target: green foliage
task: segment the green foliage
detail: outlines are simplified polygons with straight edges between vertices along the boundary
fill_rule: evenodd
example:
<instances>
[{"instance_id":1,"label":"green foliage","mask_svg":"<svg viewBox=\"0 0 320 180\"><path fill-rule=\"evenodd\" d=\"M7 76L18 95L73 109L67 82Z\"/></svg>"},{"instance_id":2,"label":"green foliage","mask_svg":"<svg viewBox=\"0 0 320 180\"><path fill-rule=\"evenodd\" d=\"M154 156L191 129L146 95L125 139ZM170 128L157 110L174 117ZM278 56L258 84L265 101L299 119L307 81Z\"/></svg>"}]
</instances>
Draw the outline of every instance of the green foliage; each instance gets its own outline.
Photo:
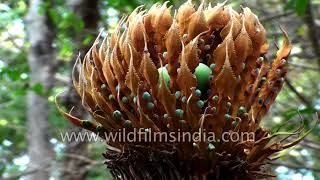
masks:
<instances>
[{"instance_id":1,"label":"green foliage","mask_svg":"<svg viewBox=\"0 0 320 180\"><path fill-rule=\"evenodd\" d=\"M289 1L285 7L286 10L290 9L294 10L297 14L299 16L303 16L305 13L306 9L308 5L308 1L310 0L289 0Z\"/></svg>"}]
</instances>

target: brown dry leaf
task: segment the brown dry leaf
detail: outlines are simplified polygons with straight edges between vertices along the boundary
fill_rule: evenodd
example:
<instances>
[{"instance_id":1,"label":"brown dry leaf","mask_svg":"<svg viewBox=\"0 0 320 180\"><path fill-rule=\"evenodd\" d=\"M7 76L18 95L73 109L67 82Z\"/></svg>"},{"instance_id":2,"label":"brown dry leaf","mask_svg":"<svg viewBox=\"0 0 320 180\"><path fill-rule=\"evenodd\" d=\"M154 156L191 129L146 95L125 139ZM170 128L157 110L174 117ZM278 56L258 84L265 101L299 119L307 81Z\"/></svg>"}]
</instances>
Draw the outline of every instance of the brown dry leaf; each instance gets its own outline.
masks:
<instances>
[{"instance_id":1,"label":"brown dry leaf","mask_svg":"<svg viewBox=\"0 0 320 180\"><path fill-rule=\"evenodd\" d=\"M150 85L153 91L156 92L157 90L157 85L159 77L159 74L157 69L155 65L152 61L148 52L144 52L143 59L141 63L141 67L142 73L147 81Z\"/></svg>"},{"instance_id":2,"label":"brown dry leaf","mask_svg":"<svg viewBox=\"0 0 320 180\"><path fill-rule=\"evenodd\" d=\"M197 86L197 82L196 78L190 71L186 63L182 63L180 67L180 69L178 73L177 79L177 83L183 95L187 96L188 97L191 93L191 88Z\"/></svg>"},{"instance_id":3,"label":"brown dry leaf","mask_svg":"<svg viewBox=\"0 0 320 180\"><path fill-rule=\"evenodd\" d=\"M117 48L113 49L113 51L111 55L111 63L115 77L117 80L119 84L123 85L123 84L125 80L125 75L126 75L118 58L117 57Z\"/></svg>"},{"instance_id":4,"label":"brown dry leaf","mask_svg":"<svg viewBox=\"0 0 320 180\"><path fill-rule=\"evenodd\" d=\"M133 65L133 57L131 53L130 63L128 72L126 76L126 80L125 82L130 90L131 90L134 95L137 95L138 84L140 80L138 75L137 74L137 73L134 66ZM128 44L129 48L131 48L130 44L129 46Z\"/></svg>"},{"instance_id":5,"label":"brown dry leaf","mask_svg":"<svg viewBox=\"0 0 320 180\"><path fill-rule=\"evenodd\" d=\"M114 96L117 94L116 91L115 86L116 88L116 84L114 75L111 69L110 59L109 61L108 57L107 55L105 61L104 59L103 68L103 73L109 88L110 88L110 90Z\"/></svg>"},{"instance_id":6,"label":"brown dry leaf","mask_svg":"<svg viewBox=\"0 0 320 180\"><path fill-rule=\"evenodd\" d=\"M256 15L253 14L250 9L246 7L247 8L244 8L243 16L245 24L245 27L252 41L254 50L255 52L260 53L260 51L261 47L265 44L266 40L266 32L264 28L259 21Z\"/></svg>"},{"instance_id":7,"label":"brown dry leaf","mask_svg":"<svg viewBox=\"0 0 320 180\"><path fill-rule=\"evenodd\" d=\"M213 10L207 11L206 10L207 14L204 16L206 16L206 20L208 25L209 28L210 26L210 30L214 30L215 31L220 29L227 25L230 19L230 15L229 14L225 8L224 6L225 4L225 2L221 4L219 4L212 9Z\"/></svg>"},{"instance_id":8,"label":"brown dry leaf","mask_svg":"<svg viewBox=\"0 0 320 180\"><path fill-rule=\"evenodd\" d=\"M132 45L131 47L131 40L130 42L129 37L127 37L123 44L123 57L126 62L129 66L130 62L130 59L132 55L133 57L133 65L135 69L139 69L141 62L142 58L140 53L138 52L137 51ZM130 47L131 49L132 52L130 52Z\"/></svg>"},{"instance_id":9,"label":"brown dry leaf","mask_svg":"<svg viewBox=\"0 0 320 180\"><path fill-rule=\"evenodd\" d=\"M168 52L167 58L170 60L168 61L173 60L179 56L179 54L181 51L182 46L180 42L180 36L178 26L176 20L173 20L173 22L165 37L164 37L166 49L167 49L167 54Z\"/></svg>"},{"instance_id":10,"label":"brown dry leaf","mask_svg":"<svg viewBox=\"0 0 320 180\"><path fill-rule=\"evenodd\" d=\"M185 48L183 48L181 56L181 64L186 63L191 72L193 72L198 65L199 65L200 61L198 53L199 48L198 47L198 42L199 36L197 36L194 40L190 41Z\"/></svg>"},{"instance_id":11,"label":"brown dry leaf","mask_svg":"<svg viewBox=\"0 0 320 180\"><path fill-rule=\"evenodd\" d=\"M233 38L237 37L237 36L241 30L241 25L240 21L236 16L236 15L232 13L235 12L231 9L228 10L228 11L230 15L230 20L226 26L221 30L220 35L222 39L225 39L228 34L229 34L231 30L232 32L232 36Z\"/></svg>"},{"instance_id":12,"label":"brown dry leaf","mask_svg":"<svg viewBox=\"0 0 320 180\"><path fill-rule=\"evenodd\" d=\"M199 7L197 11L191 15L188 28L188 39L191 40L195 38L198 35L203 32L208 30L208 26L204 15L203 6L203 1L202 3Z\"/></svg>"},{"instance_id":13,"label":"brown dry leaf","mask_svg":"<svg viewBox=\"0 0 320 180\"><path fill-rule=\"evenodd\" d=\"M191 0L189 0L183 4L178 10L176 17L179 27L180 35L186 34L188 29L188 21L189 21L192 14L196 12L193 5Z\"/></svg>"},{"instance_id":14,"label":"brown dry leaf","mask_svg":"<svg viewBox=\"0 0 320 180\"><path fill-rule=\"evenodd\" d=\"M144 21L145 29L148 35L153 34L151 33L156 31L155 30L153 26L153 22L155 21L156 15L160 10L161 7L160 4L157 3L153 5L150 9L144 16Z\"/></svg>"},{"instance_id":15,"label":"brown dry leaf","mask_svg":"<svg viewBox=\"0 0 320 180\"><path fill-rule=\"evenodd\" d=\"M158 98L160 102L164 107L166 111L170 116L174 116L175 115L176 103L176 98L174 94L172 94L167 86L162 73L160 75L160 81L159 85Z\"/></svg>"},{"instance_id":16,"label":"brown dry leaf","mask_svg":"<svg viewBox=\"0 0 320 180\"><path fill-rule=\"evenodd\" d=\"M228 97L232 98L233 97L233 93L237 84L237 79L235 76L230 63L228 52L228 47L226 47L226 56L225 61L223 67L221 71L218 75L215 81L216 89L218 93L224 97Z\"/></svg>"},{"instance_id":17,"label":"brown dry leaf","mask_svg":"<svg viewBox=\"0 0 320 180\"><path fill-rule=\"evenodd\" d=\"M156 13L155 18L153 22L151 22L156 32L157 33L161 36L164 36L168 30L171 26L173 20L172 19L171 14L170 16L170 11L167 7L168 1L162 5L162 6Z\"/></svg>"},{"instance_id":18,"label":"brown dry leaf","mask_svg":"<svg viewBox=\"0 0 320 180\"><path fill-rule=\"evenodd\" d=\"M215 63L216 65L215 69L214 70L215 73L220 72L225 63L226 57L226 49L228 49L228 58L230 65L235 65L238 63L237 60L235 52L234 42L232 36L231 31L228 36L225 39L214 51L212 60L208 61L208 64ZM241 66L236 66L236 68L242 68L242 63ZM235 72L232 69L233 73Z\"/></svg>"},{"instance_id":19,"label":"brown dry leaf","mask_svg":"<svg viewBox=\"0 0 320 180\"><path fill-rule=\"evenodd\" d=\"M144 27L143 21L143 17L141 13L139 13L135 18L135 20L133 24L129 27L130 38L132 43L132 45L138 52L142 52L144 49L144 34L146 34L145 25Z\"/></svg>"},{"instance_id":20,"label":"brown dry leaf","mask_svg":"<svg viewBox=\"0 0 320 180\"><path fill-rule=\"evenodd\" d=\"M245 26L244 17L243 19L242 28L240 33L235 40L235 43L234 41L237 56L238 62L237 66L241 67L243 62L245 62L248 56L252 54L253 48L252 42L246 30Z\"/></svg>"}]
</instances>

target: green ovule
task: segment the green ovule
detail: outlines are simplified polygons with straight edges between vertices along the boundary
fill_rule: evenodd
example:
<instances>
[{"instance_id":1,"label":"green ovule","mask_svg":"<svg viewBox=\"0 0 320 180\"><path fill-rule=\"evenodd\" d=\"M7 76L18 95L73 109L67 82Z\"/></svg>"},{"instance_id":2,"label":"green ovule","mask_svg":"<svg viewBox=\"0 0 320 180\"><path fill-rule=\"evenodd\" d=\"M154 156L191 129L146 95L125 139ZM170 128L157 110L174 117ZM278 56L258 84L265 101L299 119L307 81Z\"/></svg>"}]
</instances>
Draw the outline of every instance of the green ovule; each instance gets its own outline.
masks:
<instances>
[{"instance_id":1,"label":"green ovule","mask_svg":"<svg viewBox=\"0 0 320 180\"><path fill-rule=\"evenodd\" d=\"M128 98L124 96L125 97L122 97L121 101L125 104L129 103L128 102Z\"/></svg>"},{"instance_id":2,"label":"green ovule","mask_svg":"<svg viewBox=\"0 0 320 180\"><path fill-rule=\"evenodd\" d=\"M181 117L179 118L183 117L183 113L184 113L182 109L177 109L176 112L176 116Z\"/></svg>"},{"instance_id":3,"label":"green ovule","mask_svg":"<svg viewBox=\"0 0 320 180\"><path fill-rule=\"evenodd\" d=\"M215 150L215 146L211 143L209 143L208 146L208 151L210 151L210 152Z\"/></svg>"},{"instance_id":4,"label":"green ovule","mask_svg":"<svg viewBox=\"0 0 320 180\"><path fill-rule=\"evenodd\" d=\"M101 88L102 91L106 91L107 89L107 85L106 84L102 84L100 88Z\"/></svg>"},{"instance_id":5,"label":"green ovule","mask_svg":"<svg viewBox=\"0 0 320 180\"><path fill-rule=\"evenodd\" d=\"M104 127L102 125L98 125L97 127L96 125L96 130L97 132L101 132L104 131Z\"/></svg>"},{"instance_id":6,"label":"green ovule","mask_svg":"<svg viewBox=\"0 0 320 180\"><path fill-rule=\"evenodd\" d=\"M113 117L117 120L121 119L122 114L121 113L119 110L115 110L113 113Z\"/></svg>"},{"instance_id":7,"label":"green ovule","mask_svg":"<svg viewBox=\"0 0 320 180\"><path fill-rule=\"evenodd\" d=\"M246 108L242 106L240 107L238 112L240 113L238 114L246 113Z\"/></svg>"},{"instance_id":8,"label":"green ovule","mask_svg":"<svg viewBox=\"0 0 320 180\"><path fill-rule=\"evenodd\" d=\"M224 115L225 120L230 120L231 119L231 115L227 114Z\"/></svg>"},{"instance_id":9,"label":"green ovule","mask_svg":"<svg viewBox=\"0 0 320 180\"><path fill-rule=\"evenodd\" d=\"M195 70L194 75L196 76L197 80L197 85L199 89L203 92L206 92L209 87L210 83L209 78L212 71L208 66L202 63L199 63L198 67Z\"/></svg>"},{"instance_id":10,"label":"green ovule","mask_svg":"<svg viewBox=\"0 0 320 180\"><path fill-rule=\"evenodd\" d=\"M163 77L167 85L169 86L170 82L170 76L169 75L166 67L160 67L158 70L160 76L161 78L161 74L163 74ZM161 79L160 77L159 80L161 83Z\"/></svg>"},{"instance_id":11,"label":"green ovule","mask_svg":"<svg viewBox=\"0 0 320 180\"><path fill-rule=\"evenodd\" d=\"M200 100L198 102L197 100L197 104L196 102L198 108L200 108L200 109L204 107L204 101Z\"/></svg>"},{"instance_id":12,"label":"green ovule","mask_svg":"<svg viewBox=\"0 0 320 180\"><path fill-rule=\"evenodd\" d=\"M147 101L151 100L151 96L149 92L144 92L142 95L142 99L146 101Z\"/></svg>"},{"instance_id":13,"label":"green ovule","mask_svg":"<svg viewBox=\"0 0 320 180\"><path fill-rule=\"evenodd\" d=\"M108 97L109 100L112 101L114 100L114 97L111 93Z\"/></svg>"},{"instance_id":14,"label":"green ovule","mask_svg":"<svg viewBox=\"0 0 320 180\"><path fill-rule=\"evenodd\" d=\"M152 102L148 102L147 105L147 109L151 111L152 110L154 109L154 104Z\"/></svg>"},{"instance_id":15,"label":"green ovule","mask_svg":"<svg viewBox=\"0 0 320 180\"><path fill-rule=\"evenodd\" d=\"M126 120L124 123L124 127L127 128L131 128L132 126L132 122L130 120Z\"/></svg>"},{"instance_id":16,"label":"green ovule","mask_svg":"<svg viewBox=\"0 0 320 180\"><path fill-rule=\"evenodd\" d=\"M181 92L180 91L176 91L175 93L176 99L179 99L181 96Z\"/></svg>"}]
</instances>

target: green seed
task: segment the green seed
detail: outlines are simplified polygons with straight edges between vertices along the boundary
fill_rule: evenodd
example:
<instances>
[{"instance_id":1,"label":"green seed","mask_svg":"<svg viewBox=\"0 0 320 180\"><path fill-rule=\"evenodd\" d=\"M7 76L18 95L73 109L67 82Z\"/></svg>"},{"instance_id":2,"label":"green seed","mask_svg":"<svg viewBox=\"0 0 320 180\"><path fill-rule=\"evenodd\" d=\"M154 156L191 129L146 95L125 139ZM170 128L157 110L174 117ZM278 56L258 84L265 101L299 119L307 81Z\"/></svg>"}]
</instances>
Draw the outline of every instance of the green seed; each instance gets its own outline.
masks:
<instances>
[{"instance_id":1,"label":"green seed","mask_svg":"<svg viewBox=\"0 0 320 180\"><path fill-rule=\"evenodd\" d=\"M242 113L246 113L246 108L242 106L239 108L239 113L242 114Z\"/></svg>"},{"instance_id":2,"label":"green seed","mask_svg":"<svg viewBox=\"0 0 320 180\"><path fill-rule=\"evenodd\" d=\"M151 96L149 92L144 92L142 96L142 99L148 101L151 99Z\"/></svg>"},{"instance_id":3,"label":"green seed","mask_svg":"<svg viewBox=\"0 0 320 180\"><path fill-rule=\"evenodd\" d=\"M201 96L201 92L198 88L195 92L195 94L198 98L199 97Z\"/></svg>"},{"instance_id":4,"label":"green seed","mask_svg":"<svg viewBox=\"0 0 320 180\"><path fill-rule=\"evenodd\" d=\"M123 98L122 96L122 102L125 104L129 103L128 102L128 98L124 96Z\"/></svg>"},{"instance_id":5,"label":"green seed","mask_svg":"<svg viewBox=\"0 0 320 180\"><path fill-rule=\"evenodd\" d=\"M217 112L217 108L215 107L212 108L213 113L216 113Z\"/></svg>"},{"instance_id":6,"label":"green seed","mask_svg":"<svg viewBox=\"0 0 320 180\"><path fill-rule=\"evenodd\" d=\"M109 100L112 101L114 100L114 97L111 93L108 97Z\"/></svg>"},{"instance_id":7,"label":"green seed","mask_svg":"<svg viewBox=\"0 0 320 180\"><path fill-rule=\"evenodd\" d=\"M137 97L135 97L137 96L133 97L133 101L136 105L137 101Z\"/></svg>"},{"instance_id":8,"label":"green seed","mask_svg":"<svg viewBox=\"0 0 320 180\"><path fill-rule=\"evenodd\" d=\"M227 104L227 108L230 108L232 104L229 102L227 102L226 106Z\"/></svg>"},{"instance_id":9,"label":"green seed","mask_svg":"<svg viewBox=\"0 0 320 180\"><path fill-rule=\"evenodd\" d=\"M167 52L163 52L163 58L166 58L168 53Z\"/></svg>"},{"instance_id":10,"label":"green seed","mask_svg":"<svg viewBox=\"0 0 320 180\"><path fill-rule=\"evenodd\" d=\"M168 120L169 117L168 114L164 114L163 116L164 120Z\"/></svg>"},{"instance_id":11,"label":"green seed","mask_svg":"<svg viewBox=\"0 0 320 180\"><path fill-rule=\"evenodd\" d=\"M118 120L121 118L122 114L119 110L115 110L113 113L113 117Z\"/></svg>"},{"instance_id":12,"label":"green seed","mask_svg":"<svg viewBox=\"0 0 320 180\"><path fill-rule=\"evenodd\" d=\"M202 63L198 63L200 64L196 67L194 74L196 76L197 82L197 88L204 92L208 89L210 84L209 77L212 71L208 66Z\"/></svg>"},{"instance_id":13,"label":"green seed","mask_svg":"<svg viewBox=\"0 0 320 180\"><path fill-rule=\"evenodd\" d=\"M96 127L96 131L99 132L103 131L104 129L105 128L101 125L97 125Z\"/></svg>"},{"instance_id":14,"label":"green seed","mask_svg":"<svg viewBox=\"0 0 320 180\"><path fill-rule=\"evenodd\" d=\"M130 120L126 120L124 123L124 127L127 128L131 128L132 126L132 122Z\"/></svg>"},{"instance_id":15,"label":"green seed","mask_svg":"<svg viewBox=\"0 0 320 180\"><path fill-rule=\"evenodd\" d=\"M215 95L216 96L213 96L212 100L216 102L220 101L219 100L219 96Z\"/></svg>"},{"instance_id":16,"label":"green seed","mask_svg":"<svg viewBox=\"0 0 320 180\"><path fill-rule=\"evenodd\" d=\"M154 104L152 102L148 102L147 105L147 109L151 111L152 110L154 109Z\"/></svg>"},{"instance_id":17,"label":"green seed","mask_svg":"<svg viewBox=\"0 0 320 180\"><path fill-rule=\"evenodd\" d=\"M201 109L202 108L204 107L204 101L200 100L198 100L196 104L197 104L197 107Z\"/></svg>"},{"instance_id":18,"label":"green seed","mask_svg":"<svg viewBox=\"0 0 320 180\"><path fill-rule=\"evenodd\" d=\"M182 100L183 103L186 103L187 101L187 100L186 96L183 96L181 100Z\"/></svg>"},{"instance_id":19,"label":"green seed","mask_svg":"<svg viewBox=\"0 0 320 180\"><path fill-rule=\"evenodd\" d=\"M232 117L228 114L225 114L224 116L225 120L230 120L231 118Z\"/></svg>"},{"instance_id":20,"label":"green seed","mask_svg":"<svg viewBox=\"0 0 320 180\"><path fill-rule=\"evenodd\" d=\"M178 109L175 111L176 115L177 116L181 118L182 117L184 112L183 111L182 109Z\"/></svg>"},{"instance_id":21,"label":"green seed","mask_svg":"<svg viewBox=\"0 0 320 180\"><path fill-rule=\"evenodd\" d=\"M160 76L159 75L159 80L161 83L161 78L160 78L162 74L163 76L163 77L166 83L166 85L170 85L170 77L168 71L166 67L160 67L158 70L158 72Z\"/></svg>"},{"instance_id":22,"label":"green seed","mask_svg":"<svg viewBox=\"0 0 320 180\"><path fill-rule=\"evenodd\" d=\"M233 128L235 128L238 124L238 122L237 121L233 121L232 124Z\"/></svg>"},{"instance_id":23,"label":"green seed","mask_svg":"<svg viewBox=\"0 0 320 180\"><path fill-rule=\"evenodd\" d=\"M102 91L106 91L107 89L107 85L106 84L102 84L100 88L101 88Z\"/></svg>"},{"instance_id":24,"label":"green seed","mask_svg":"<svg viewBox=\"0 0 320 180\"><path fill-rule=\"evenodd\" d=\"M212 70L216 67L216 63L215 65L214 63L210 65L210 69Z\"/></svg>"},{"instance_id":25,"label":"green seed","mask_svg":"<svg viewBox=\"0 0 320 180\"><path fill-rule=\"evenodd\" d=\"M179 99L181 96L181 92L180 91L176 91L175 93L176 99Z\"/></svg>"},{"instance_id":26,"label":"green seed","mask_svg":"<svg viewBox=\"0 0 320 180\"><path fill-rule=\"evenodd\" d=\"M208 151L210 151L210 152L215 150L215 146L211 143L209 143L208 146Z\"/></svg>"}]
</instances>

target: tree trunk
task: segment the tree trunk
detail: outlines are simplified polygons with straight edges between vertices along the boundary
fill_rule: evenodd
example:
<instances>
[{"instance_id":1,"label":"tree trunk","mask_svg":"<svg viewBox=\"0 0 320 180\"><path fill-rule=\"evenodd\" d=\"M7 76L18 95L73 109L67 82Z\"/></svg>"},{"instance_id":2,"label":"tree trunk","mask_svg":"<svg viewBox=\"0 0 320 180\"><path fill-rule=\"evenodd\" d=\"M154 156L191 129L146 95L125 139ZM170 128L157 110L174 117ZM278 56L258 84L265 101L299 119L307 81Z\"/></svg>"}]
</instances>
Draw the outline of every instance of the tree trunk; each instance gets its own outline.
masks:
<instances>
[{"instance_id":1,"label":"tree trunk","mask_svg":"<svg viewBox=\"0 0 320 180\"><path fill-rule=\"evenodd\" d=\"M55 35L52 26L51 22L46 13L42 14L39 14L39 8L44 1L42 0L29 0L29 10L26 18L28 34L30 45L28 53L28 61L30 69L31 87L35 85L42 85L44 93L52 87L53 79L53 73L52 64L54 60L54 52L52 47L52 43ZM52 148L49 142L50 137L49 132L48 118L49 114L48 99L45 95L41 95L33 91L29 91L27 96L28 108L27 116L28 138L28 154L30 161L28 168L30 170L36 170L35 172L25 177L26 179L35 180L42 180L49 179L49 171L50 163L54 156Z\"/></svg>"},{"instance_id":2,"label":"tree trunk","mask_svg":"<svg viewBox=\"0 0 320 180\"><path fill-rule=\"evenodd\" d=\"M74 60L71 62L69 70L70 68L71 70L75 62L76 57L80 51L82 58L87 51L88 51L91 46L85 46L81 47L82 42L87 35L92 34L94 37L97 30L99 19L98 0L72 0L68 2L68 7L80 17L83 21L85 25L84 32L75 36L74 40L75 44L82 48L76 49ZM88 171L85 166L89 165L87 161L84 161L79 158L73 158L76 156L86 156L86 157L90 154L87 148L88 142L77 141L66 142L65 155L66 153L63 163L65 168L70 171L63 171L61 178L65 180L71 180L75 179L80 180L85 179ZM74 89L71 81L70 86L68 91L67 96L64 101L65 106L69 109L75 107L72 113L77 117L84 119L88 117L87 113L82 107L80 98ZM80 133L84 131L77 127L73 127L68 131L70 132ZM68 154L76 155L74 156L68 156Z\"/></svg>"}]
</instances>

